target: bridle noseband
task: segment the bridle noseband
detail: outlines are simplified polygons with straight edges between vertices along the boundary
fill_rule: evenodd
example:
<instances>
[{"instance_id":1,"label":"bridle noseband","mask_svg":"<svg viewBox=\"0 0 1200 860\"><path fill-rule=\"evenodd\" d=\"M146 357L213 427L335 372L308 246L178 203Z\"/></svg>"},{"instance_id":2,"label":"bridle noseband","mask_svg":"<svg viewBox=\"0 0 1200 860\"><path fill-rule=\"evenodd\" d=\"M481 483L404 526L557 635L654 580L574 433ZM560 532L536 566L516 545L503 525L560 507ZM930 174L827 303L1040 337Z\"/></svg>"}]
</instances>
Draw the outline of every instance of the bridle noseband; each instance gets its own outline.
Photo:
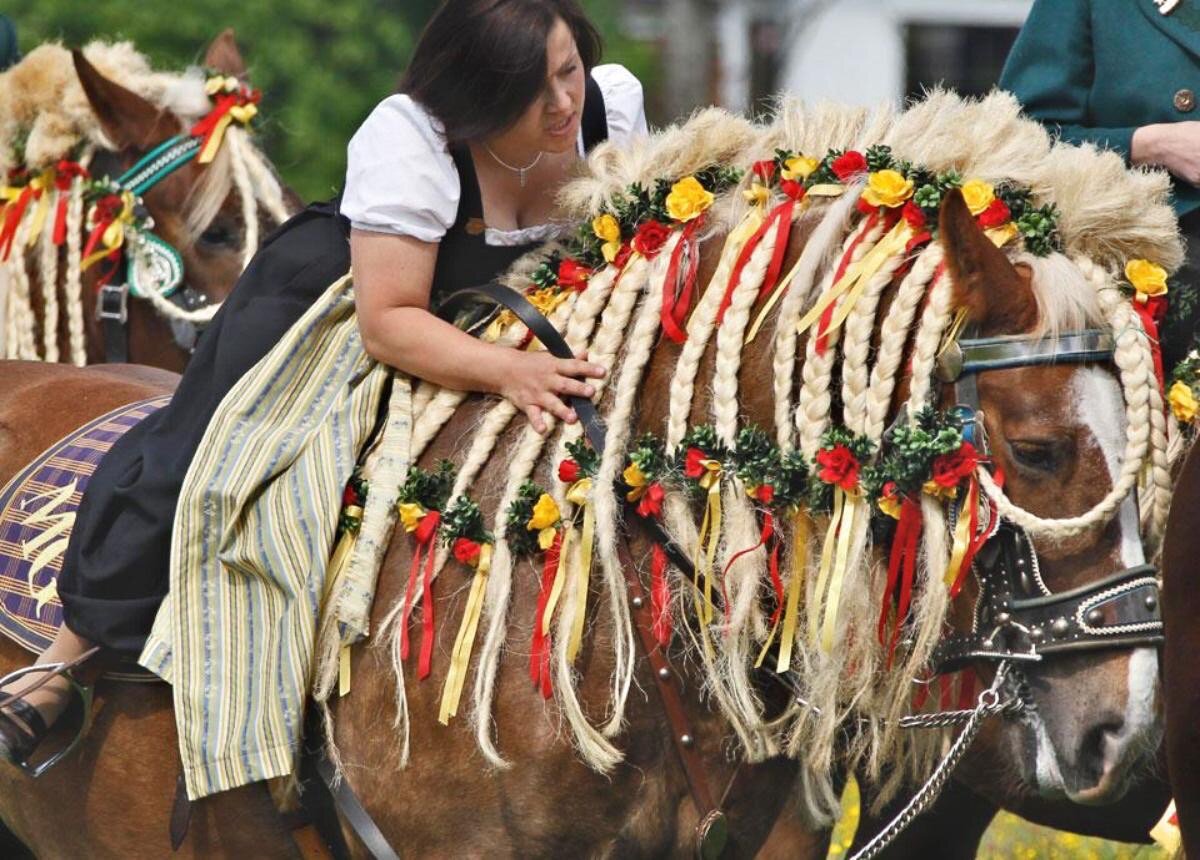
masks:
<instances>
[{"instance_id":1,"label":"bridle noseband","mask_svg":"<svg viewBox=\"0 0 1200 860\"><path fill-rule=\"evenodd\" d=\"M1038 662L1048 657L1101 649L1157 645L1163 640L1156 567L1147 563L1120 570L1096 582L1055 594L1043 582L1032 542L1021 526L1001 521L974 561L979 590L971 632L946 636L935 651L934 662L938 672L956 671L972 660ZM967 337L950 343L938 359L937 378L954 388L954 401L982 421L975 376L984 371L1024 367L1111 361L1115 344L1110 333L1094 329L1037 338L1027 336ZM976 446L986 454L983 440Z\"/></svg>"}]
</instances>

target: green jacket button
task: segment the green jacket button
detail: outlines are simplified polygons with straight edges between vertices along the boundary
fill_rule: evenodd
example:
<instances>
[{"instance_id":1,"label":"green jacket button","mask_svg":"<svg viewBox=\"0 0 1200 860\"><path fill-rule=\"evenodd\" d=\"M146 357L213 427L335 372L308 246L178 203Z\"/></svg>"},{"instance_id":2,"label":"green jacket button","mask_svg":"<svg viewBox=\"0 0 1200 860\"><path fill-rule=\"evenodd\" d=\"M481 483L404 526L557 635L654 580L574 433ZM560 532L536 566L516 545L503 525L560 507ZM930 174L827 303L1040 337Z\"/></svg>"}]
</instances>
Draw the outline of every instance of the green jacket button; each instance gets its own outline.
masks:
<instances>
[{"instance_id":1,"label":"green jacket button","mask_svg":"<svg viewBox=\"0 0 1200 860\"><path fill-rule=\"evenodd\" d=\"M1192 111L1196 106L1196 100L1194 92L1190 89L1185 88L1178 90L1174 96L1174 106L1178 111L1186 113Z\"/></svg>"}]
</instances>

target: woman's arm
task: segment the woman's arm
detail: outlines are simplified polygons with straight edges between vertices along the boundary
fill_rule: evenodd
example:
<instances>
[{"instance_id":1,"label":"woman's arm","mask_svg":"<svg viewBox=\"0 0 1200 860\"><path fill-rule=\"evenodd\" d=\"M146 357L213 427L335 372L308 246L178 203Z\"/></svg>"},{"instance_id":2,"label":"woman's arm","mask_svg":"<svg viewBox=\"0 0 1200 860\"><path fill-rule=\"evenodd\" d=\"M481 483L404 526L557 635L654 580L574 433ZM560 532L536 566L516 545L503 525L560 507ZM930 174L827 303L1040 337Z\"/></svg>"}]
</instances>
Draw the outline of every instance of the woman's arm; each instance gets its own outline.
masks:
<instances>
[{"instance_id":1,"label":"woman's arm","mask_svg":"<svg viewBox=\"0 0 1200 860\"><path fill-rule=\"evenodd\" d=\"M524 411L539 434L545 432L544 410L569 423L576 420L575 412L566 406L560 395L593 396L594 387L574 377L603 378L604 369L584 359L560 360L543 351L525 351L485 343L463 332L429 312L428 307L439 245L404 236L356 230L351 231L351 255L358 320L365 350L373 358L405 372L448 388L500 394Z\"/></svg>"}]
</instances>

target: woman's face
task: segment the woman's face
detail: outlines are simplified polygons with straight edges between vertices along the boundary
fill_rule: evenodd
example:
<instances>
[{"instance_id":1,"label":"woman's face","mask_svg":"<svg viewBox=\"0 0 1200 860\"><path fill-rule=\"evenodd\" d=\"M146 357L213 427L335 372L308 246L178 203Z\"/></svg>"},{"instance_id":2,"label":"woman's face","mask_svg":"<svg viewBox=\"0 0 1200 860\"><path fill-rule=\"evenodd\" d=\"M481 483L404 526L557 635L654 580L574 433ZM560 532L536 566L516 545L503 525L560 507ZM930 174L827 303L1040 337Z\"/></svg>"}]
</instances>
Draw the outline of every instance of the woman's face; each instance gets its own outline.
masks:
<instances>
[{"instance_id":1,"label":"woman's face","mask_svg":"<svg viewBox=\"0 0 1200 860\"><path fill-rule=\"evenodd\" d=\"M585 72L571 30L562 19L558 19L550 31L547 42L547 76L542 92L516 122L510 133L514 144L531 152L540 151L559 153L571 150L576 144L580 126L585 90Z\"/></svg>"}]
</instances>

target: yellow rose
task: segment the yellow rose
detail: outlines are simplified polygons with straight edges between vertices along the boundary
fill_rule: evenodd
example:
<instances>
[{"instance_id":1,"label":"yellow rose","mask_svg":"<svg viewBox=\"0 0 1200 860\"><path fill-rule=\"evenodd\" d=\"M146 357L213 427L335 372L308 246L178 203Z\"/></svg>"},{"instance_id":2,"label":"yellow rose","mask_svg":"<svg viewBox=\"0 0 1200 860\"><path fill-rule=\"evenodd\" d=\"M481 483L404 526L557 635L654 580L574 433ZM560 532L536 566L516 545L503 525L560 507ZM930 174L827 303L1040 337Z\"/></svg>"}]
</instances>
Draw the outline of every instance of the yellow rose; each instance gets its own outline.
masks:
<instances>
[{"instance_id":1,"label":"yellow rose","mask_svg":"<svg viewBox=\"0 0 1200 860\"><path fill-rule=\"evenodd\" d=\"M1010 221L1002 226L985 230L985 235L998 247L1002 247L1012 240L1019 234L1019 230L1016 224Z\"/></svg>"},{"instance_id":2,"label":"yellow rose","mask_svg":"<svg viewBox=\"0 0 1200 860\"><path fill-rule=\"evenodd\" d=\"M671 218L678 222L686 222L695 219L711 206L714 201L714 195L703 187L699 181L693 176L688 176L674 184L666 200L666 208Z\"/></svg>"},{"instance_id":3,"label":"yellow rose","mask_svg":"<svg viewBox=\"0 0 1200 860\"><path fill-rule=\"evenodd\" d=\"M626 468L623 473L623 478L627 486L631 488L627 495L627 500L631 502L638 501L646 491L647 479L635 462L631 462Z\"/></svg>"},{"instance_id":4,"label":"yellow rose","mask_svg":"<svg viewBox=\"0 0 1200 860\"><path fill-rule=\"evenodd\" d=\"M755 181L750 188L743 191L743 195L749 204L766 205L770 199L770 190L765 186Z\"/></svg>"},{"instance_id":5,"label":"yellow rose","mask_svg":"<svg viewBox=\"0 0 1200 860\"><path fill-rule=\"evenodd\" d=\"M804 181L815 171L820 164L819 159L803 156L796 156L786 160L781 175L784 180Z\"/></svg>"},{"instance_id":6,"label":"yellow rose","mask_svg":"<svg viewBox=\"0 0 1200 860\"><path fill-rule=\"evenodd\" d=\"M558 523L560 519L560 512L554 499L549 494L543 493L534 506L531 518L526 525L529 530L541 530L549 528Z\"/></svg>"},{"instance_id":7,"label":"yellow rose","mask_svg":"<svg viewBox=\"0 0 1200 860\"><path fill-rule=\"evenodd\" d=\"M971 214L977 216L984 212L995 199L993 185L975 178L964 183L961 188L961 192Z\"/></svg>"},{"instance_id":8,"label":"yellow rose","mask_svg":"<svg viewBox=\"0 0 1200 860\"><path fill-rule=\"evenodd\" d=\"M427 513L426 509L418 503L403 503L398 506L398 512L403 525L406 531L410 533L415 531L418 527L421 520Z\"/></svg>"},{"instance_id":9,"label":"yellow rose","mask_svg":"<svg viewBox=\"0 0 1200 860\"><path fill-rule=\"evenodd\" d=\"M1200 405L1194 395L1190 386L1182 381L1176 381L1172 386L1169 392L1168 399L1175 417L1182 422L1192 422L1200 409Z\"/></svg>"},{"instance_id":10,"label":"yellow rose","mask_svg":"<svg viewBox=\"0 0 1200 860\"><path fill-rule=\"evenodd\" d=\"M894 208L901 206L912 196L914 189L914 183L895 170L888 169L871 173L868 180L868 184L862 196L864 200L872 206Z\"/></svg>"},{"instance_id":11,"label":"yellow rose","mask_svg":"<svg viewBox=\"0 0 1200 860\"><path fill-rule=\"evenodd\" d=\"M1145 301L1149 297L1161 295L1167 293L1167 273L1163 268L1145 259L1135 259L1128 262L1125 268L1126 277L1137 292L1139 301Z\"/></svg>"},{"instance_id":12,"label":"yellow rose","mask_svg":"<svg viewBox=\"0 0 1200 860\"><path fill-rule=\"evenodd\" d=\"M569 297L571 291L552 288L541 288L527 296L530 303L544 316L548 316Z\"/></svg>"},{"instance_id":13,"label":"yellow rose","mask_svg":"<svg viewBox=\"0 0 1200 860\"><path fill-rule=\"evenodd\" d=\"M957 495L957 486L944 487L933 480L929 480L924 483L922 488L925 493L934 497L949 500L955 499Z\"/></svg>"},{"instance_id":14,"label":"yellow rose","mask_svg":"<svg viewBox=\"0 0 1200 860\"><path fill-rule=\"evenodd\" d=\"M593 219L592 224L593 233L604 242L609 243L615 242L619 244L621 237L620 226L616 218L612 214L604 213Z\"/></svg>"}]
</instances>

